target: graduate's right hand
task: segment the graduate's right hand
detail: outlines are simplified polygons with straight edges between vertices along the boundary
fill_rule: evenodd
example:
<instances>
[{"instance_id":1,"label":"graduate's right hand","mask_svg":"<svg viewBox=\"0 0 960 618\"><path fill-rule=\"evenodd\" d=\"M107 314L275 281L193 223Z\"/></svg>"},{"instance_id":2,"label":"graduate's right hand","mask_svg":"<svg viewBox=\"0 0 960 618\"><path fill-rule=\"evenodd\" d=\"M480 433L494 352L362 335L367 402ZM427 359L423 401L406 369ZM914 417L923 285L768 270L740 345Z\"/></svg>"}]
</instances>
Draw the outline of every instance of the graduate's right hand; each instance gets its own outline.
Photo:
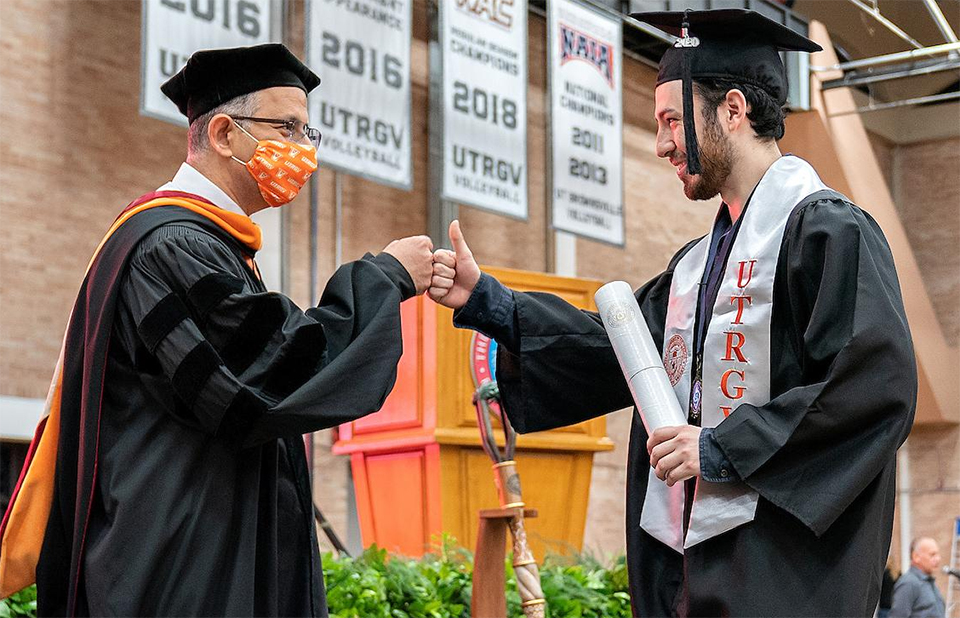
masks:
<instances>
[{"instance_id":1,"label":"graduate's right hand","mask_svg":"<svg viewBox=\"0 0 960 618\"><path fill-rule=\"evenodd\" d=\"M422 235L403 238L390 243L383 251L390 254L399 261L409 274L414 284L418 295L423 293L430 285L433 269L433 247L432 240L427 236Z\"/></svg>"},{"instance_id":2,"label":"graduate's right hand","mask_svg":"<svg viewBox=\"0 0 960 618\"><path fill-rule=\"evenodd\" d=\"M434 254L433 275L428 293L432 300L455 310L460 309L468 300L480 277L481 271L461 232L458 219L450 223L448 232L453 250L438 249Z\"/></svg>"}]
</instances>

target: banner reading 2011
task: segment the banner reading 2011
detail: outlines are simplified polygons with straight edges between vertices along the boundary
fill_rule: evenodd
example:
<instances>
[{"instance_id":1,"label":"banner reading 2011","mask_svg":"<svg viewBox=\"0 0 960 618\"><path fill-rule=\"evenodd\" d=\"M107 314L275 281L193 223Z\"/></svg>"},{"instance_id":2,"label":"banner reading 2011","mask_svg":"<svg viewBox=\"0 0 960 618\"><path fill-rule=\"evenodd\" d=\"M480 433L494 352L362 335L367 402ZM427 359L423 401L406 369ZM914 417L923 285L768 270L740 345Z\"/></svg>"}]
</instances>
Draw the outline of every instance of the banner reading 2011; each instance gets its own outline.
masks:
<instances>
[{"instance_id":1,"label":"banner reading 2011","mask_svg":"<svg viewBox=\"0 0 960 618\"><path fill-rule=\"evenodd\" d=\"M410 98L411 0L358 0L347 2L332 0L314 0L307 5L307 63L324 81L316 94L310 97L310 120L323 134L318 154L322 165L327 165L386 184L407 188L412 187L411 160L411 102Z\"/></svg>"},{"instance_id":2,"label":"banner reading 2011","mask_svg":"<svg viewBox=\"0 0 960 618\"><path fill-rule=\"evenodd\" d=\"M622 165L622 93L621 74L622 22L615 16L570 0L548 0L549 75L551 110L552 220L553 228L618 245L624 244Z\"/></svg>"},{"instance_id":3,"label":"banner reading 2011","mask_svg":"<svg viewBox=\"0 0 960 618\"><path fill-rule=\"evenodd\" d=\"M440 43L442 51L443 115L443 165L442 198L523 219L527 216L526 100L527 80L527 0L440 0Z\"/></svg>"}]
</instances>

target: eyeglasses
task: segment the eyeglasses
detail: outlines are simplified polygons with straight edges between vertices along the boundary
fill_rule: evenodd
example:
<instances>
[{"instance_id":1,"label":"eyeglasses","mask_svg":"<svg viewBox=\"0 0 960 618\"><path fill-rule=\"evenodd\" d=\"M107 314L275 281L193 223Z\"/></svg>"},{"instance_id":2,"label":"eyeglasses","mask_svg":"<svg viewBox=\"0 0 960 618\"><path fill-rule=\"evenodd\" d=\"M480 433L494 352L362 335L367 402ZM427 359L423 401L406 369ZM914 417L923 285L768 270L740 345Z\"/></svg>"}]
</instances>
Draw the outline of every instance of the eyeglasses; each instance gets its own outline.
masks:
<instances>
[{"instance_id":1,"label":"eyeglasses","mask_svg":"<svg viewBox=\"0 0 960 618\"><path fill-rule=\"evenodd\" d=\"M242 116L229 116L234 120L244 120L281 126L289 138L298 140L307 139L315 148L319 148L322 135L318 129L299 122L295 120Z\"/></svg>"}]
</instances>

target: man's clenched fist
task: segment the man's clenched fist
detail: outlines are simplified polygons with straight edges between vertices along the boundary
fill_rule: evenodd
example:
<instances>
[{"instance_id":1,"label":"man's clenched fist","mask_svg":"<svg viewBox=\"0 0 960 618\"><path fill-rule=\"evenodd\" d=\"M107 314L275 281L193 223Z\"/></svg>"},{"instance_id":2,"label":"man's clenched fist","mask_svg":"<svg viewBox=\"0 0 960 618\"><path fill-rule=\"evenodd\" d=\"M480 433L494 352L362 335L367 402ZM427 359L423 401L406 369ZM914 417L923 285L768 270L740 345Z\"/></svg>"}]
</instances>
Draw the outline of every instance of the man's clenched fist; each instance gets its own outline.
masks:
<instances>
[{"instance_id":1,"label":"man's clenched fist","mask_svg":"<svg viewBox=\"0 0 960 618\"><path fill-rule=\"evenodd\" d=\"M383 251L395 257L407 271L413 281L418 295L423 293L430 287L433 270L433 241L427 236L421 235L403 238L390 243Z\"/></svg>"},{"instance_id":2,"label":"man's clenched fist","mask_svg":"<svg viewBox=\"0 0 960 618\"><path fill-rule=\"evenodd\" d=\"M461 308L466 303L479 279L481 272L462 234L458 221L454 219L449 228L449 237L454 251L439 249L434 254L433 274L428 292L431 299L454 310Z\"/></svg>"}]
</instances>

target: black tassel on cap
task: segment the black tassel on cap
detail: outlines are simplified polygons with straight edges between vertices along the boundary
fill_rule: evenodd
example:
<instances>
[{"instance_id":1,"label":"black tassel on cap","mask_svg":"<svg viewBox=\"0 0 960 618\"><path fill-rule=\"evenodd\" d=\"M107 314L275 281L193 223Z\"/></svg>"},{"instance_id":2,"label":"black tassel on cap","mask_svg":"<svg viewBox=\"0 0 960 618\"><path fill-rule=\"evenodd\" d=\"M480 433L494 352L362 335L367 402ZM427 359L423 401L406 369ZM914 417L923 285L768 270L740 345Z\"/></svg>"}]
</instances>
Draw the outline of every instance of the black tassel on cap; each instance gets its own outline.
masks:
<instances>
[{"instance_id":1,"label":"black tassel on cap","mask_svg":"<svg viewBox=\"0 0 960 618\"><path fill-rule=\"evenodd\" d=\"M677 44L682 50L682 95L683 117L687 166L687 174L697 175L702 172L694 120L693 87L691 72L692 57L696 50L698 41L689 37L689 15L690 9L687 9L684 14L681 30L681 37Z\"/></svg>"}]
</instances>

